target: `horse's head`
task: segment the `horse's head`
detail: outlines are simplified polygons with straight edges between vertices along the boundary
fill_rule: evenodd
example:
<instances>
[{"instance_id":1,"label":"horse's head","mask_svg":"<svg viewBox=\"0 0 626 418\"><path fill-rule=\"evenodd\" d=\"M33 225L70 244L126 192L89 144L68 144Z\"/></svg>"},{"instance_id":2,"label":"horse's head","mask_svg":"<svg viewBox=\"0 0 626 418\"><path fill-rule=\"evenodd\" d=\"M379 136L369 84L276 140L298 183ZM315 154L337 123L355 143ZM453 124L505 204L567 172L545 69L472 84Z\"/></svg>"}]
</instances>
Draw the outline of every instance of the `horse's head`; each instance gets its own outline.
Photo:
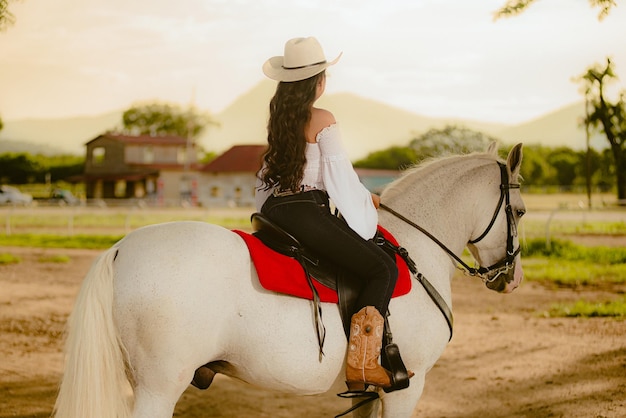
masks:
<instances>
[{"instance_id":1,"label":"horse's head","mask_svg":"<svg viewBox=\"0 0 626 418\"><path fill-rule=\"evenodd\" d=\"M518 226L526 210L521 196L518 179L522 158L522 143L512 148L507 158L506 164L500 163L500 183L498 187L490 187L491 191L488 196L481 200L479 211L482 219L468 244L468 248L481 267L477 271L485 282L487 287L498 292L509 293L519 286L523 276L520 255L520 247L518 233ZM498 202L494 213L493 208L494 201ZM495 152L495 147L491 146L489 152ZM506 241L506 248L502 245Z\"/></svg>"}]
</instances>

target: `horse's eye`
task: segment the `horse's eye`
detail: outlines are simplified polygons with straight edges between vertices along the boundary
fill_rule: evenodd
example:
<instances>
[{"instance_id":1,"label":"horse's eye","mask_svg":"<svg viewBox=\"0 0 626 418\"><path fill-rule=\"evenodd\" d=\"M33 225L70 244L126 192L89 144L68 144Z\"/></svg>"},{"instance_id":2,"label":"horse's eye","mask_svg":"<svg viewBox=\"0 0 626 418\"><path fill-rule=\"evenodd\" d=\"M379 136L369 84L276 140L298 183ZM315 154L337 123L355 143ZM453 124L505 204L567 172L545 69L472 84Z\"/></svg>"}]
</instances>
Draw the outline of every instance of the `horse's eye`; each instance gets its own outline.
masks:
<instances>
[{"instance_id":1,"label":"horse's eye","mask_svg":"<svg viewBox=\"0 0 626 418\"><path fill-rule=\"evenodd\" d=\"M526 210L522 209L518 209L516 212L517 215L520 219L526 212Z\"/></svg>"}]
</instances>

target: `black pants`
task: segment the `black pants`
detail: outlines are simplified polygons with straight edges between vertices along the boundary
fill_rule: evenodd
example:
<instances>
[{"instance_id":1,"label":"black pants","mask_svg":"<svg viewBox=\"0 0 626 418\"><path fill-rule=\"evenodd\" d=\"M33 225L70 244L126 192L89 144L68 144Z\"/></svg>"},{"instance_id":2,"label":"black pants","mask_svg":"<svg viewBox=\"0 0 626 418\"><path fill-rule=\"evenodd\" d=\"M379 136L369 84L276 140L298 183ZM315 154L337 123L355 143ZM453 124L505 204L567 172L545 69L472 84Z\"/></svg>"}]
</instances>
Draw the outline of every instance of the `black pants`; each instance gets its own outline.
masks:
<instances>
[{"instance_id":1,"label":"black pants","mask_svg":"<svg viewBox=\"0 0 626 418\"><path fill-rule=\"evenodd\" d=\"M365 240L348 226L344 220L335 216L330 212L328 195L324 191L314 190L287 196L270 196L260 211L300 241L302 245L324 258L343 268L347 272L356 276L364 281L364 287L357 301L357 311L366 306L375 306L382 315L385 315L397 280L398 272L395 262L388 254L371 240Z\"/></svg>"}]
</instances>

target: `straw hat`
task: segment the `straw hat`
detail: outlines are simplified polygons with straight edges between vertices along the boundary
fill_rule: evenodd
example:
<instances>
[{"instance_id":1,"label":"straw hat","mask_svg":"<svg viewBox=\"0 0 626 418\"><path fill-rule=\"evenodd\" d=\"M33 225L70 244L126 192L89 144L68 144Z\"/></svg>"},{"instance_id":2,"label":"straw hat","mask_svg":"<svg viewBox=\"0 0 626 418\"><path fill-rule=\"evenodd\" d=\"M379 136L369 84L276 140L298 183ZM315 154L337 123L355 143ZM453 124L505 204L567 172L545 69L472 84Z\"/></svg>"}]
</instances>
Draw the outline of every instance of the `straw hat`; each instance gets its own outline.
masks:
<instances>
[{"instance_id":1,"label":"straw hat","mask_svg":"<svg viewBox=\"0 0 626 418\"><path fill-rule=\"evenodd\" d=\"M341 56L341 54L331 62L327 62L322 48L316 38L312 37L306 38L294 38L286 42L284 49L284 56L276 56L269 59L263 64L263 71L266 76L273 80L285 82L291 82L303 80L311 77L323 71L328 67L335 64Z\"/></svg>"}]
</instances>

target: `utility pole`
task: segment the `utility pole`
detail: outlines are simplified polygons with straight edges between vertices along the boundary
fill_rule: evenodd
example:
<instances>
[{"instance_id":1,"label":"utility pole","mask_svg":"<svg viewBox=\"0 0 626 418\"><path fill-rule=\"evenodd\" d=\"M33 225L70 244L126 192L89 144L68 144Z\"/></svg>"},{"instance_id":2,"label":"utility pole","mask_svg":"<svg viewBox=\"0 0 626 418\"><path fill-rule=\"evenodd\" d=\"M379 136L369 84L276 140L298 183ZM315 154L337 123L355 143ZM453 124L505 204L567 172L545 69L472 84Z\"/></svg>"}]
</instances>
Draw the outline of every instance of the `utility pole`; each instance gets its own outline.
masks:
<instances>
[{"instance_id":1,"label":"utility pole","mask_svg":"<svg viewBox=\"0 0 626 418\"><path fill-rule=\"evenodd\" d=\"M586 142L586 184L588 204L588 209L591 210L592 208L591 193L591 161L590 138L589 115L589 91L587 91L585 95L585 120Z\"/></svg>"},{"instance_id":2,"label":"utility pole","mask_svg":"<svg viewBox=\"0 0 626 418\"><path fill-rule=\"evenodd\" d=\"M197 191L195 189L197 186L195 178L191 173L192 156L193 148L193 134L195 126L194 120L195 110L195 89L193 89L191 98L188 110L187 125L186 145L185 149L184 170L183 176L181 180L182 191L181 196L182 200L190 205L195 206L197 197L196 195Z\"/></svg>"}]
</instances>

